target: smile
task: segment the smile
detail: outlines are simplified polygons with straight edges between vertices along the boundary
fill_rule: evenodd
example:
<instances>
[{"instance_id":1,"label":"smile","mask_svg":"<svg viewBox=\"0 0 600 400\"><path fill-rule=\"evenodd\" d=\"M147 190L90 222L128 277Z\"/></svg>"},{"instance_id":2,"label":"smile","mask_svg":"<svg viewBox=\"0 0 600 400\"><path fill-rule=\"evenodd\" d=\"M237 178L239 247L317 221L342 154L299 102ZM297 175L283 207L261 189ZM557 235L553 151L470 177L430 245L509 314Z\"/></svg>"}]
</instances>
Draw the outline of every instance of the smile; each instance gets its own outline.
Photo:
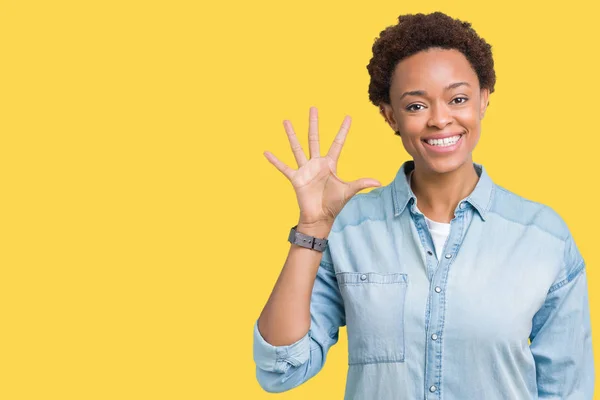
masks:
<instances>
[{"instance_id":1,"label":"smile","mask_svg":"<svg viewBox=\"0 0 600 400\"><path fill-rule=\"evenodd\" d=\"M442 139L435 139L425 140L426 143L432 146L442 147L446 147L451 146L457 143L460 139L462 135L463 134L459 135L458 135Z\"/></svg>"},{"instance_id":2,"label":"smile","mask_svg":"<svg viewBox=\"0 0 600 400\"><path fill-rule=\"evenodd\" d=\"M465 133L462 134L442 139L438 139L422 140L425 148L429 151L433 153L441 154L445 154L453 152L461 146Z\"/></svg>"}]
</instances>

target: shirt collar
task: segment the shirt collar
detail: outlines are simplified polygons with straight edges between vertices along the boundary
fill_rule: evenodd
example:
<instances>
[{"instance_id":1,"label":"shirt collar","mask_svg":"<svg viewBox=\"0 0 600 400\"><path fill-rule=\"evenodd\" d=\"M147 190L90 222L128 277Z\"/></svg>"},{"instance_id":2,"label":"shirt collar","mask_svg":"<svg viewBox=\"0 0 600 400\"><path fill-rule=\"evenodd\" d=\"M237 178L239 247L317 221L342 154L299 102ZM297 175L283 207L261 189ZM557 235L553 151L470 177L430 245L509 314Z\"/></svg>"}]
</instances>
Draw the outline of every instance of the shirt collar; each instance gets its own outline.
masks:
<instances>
[{"instance_id":1,"label":"shirt collar","mask_svg":"<svg viewBox=\"0 0 600 400\"><path fill-rule=\"evenodd\" d=\"M490 208L494 188L494 184L482 164L472 163L479 177L478 182L472 193L463 200L469 203L476 209L483 220L486 220L486 215ZM392 183L392 191L394 214L395 217L401 214L411 200L415 203L416 197L408 182L408 175L414 168L414 160L410 160L403 163L397 173Z\"/></svg>"}]
</instances>

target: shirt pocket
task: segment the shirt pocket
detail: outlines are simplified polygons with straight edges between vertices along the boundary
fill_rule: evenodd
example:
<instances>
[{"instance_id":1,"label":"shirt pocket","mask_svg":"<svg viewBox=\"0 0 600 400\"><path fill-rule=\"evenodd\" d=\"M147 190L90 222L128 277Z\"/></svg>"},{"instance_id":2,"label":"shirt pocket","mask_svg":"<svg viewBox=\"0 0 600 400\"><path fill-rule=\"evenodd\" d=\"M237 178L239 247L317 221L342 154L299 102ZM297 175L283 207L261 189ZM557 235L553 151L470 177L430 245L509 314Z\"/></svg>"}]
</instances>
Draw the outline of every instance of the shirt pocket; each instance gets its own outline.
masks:
<instances>
[{"instance_id":1,"label":"shirt pocket","mask_svg":"<svg viewBox=\"0 0 600 400\"><path fill-rule=\"evenodd\" d=\"M338 272L336 276L344 302L348 338L349 364L358 364L392 362L404 362L405 356L404 323L405 301L408 284L408 275L404 273L351 272Z\"/></svg>"}]
</instances>

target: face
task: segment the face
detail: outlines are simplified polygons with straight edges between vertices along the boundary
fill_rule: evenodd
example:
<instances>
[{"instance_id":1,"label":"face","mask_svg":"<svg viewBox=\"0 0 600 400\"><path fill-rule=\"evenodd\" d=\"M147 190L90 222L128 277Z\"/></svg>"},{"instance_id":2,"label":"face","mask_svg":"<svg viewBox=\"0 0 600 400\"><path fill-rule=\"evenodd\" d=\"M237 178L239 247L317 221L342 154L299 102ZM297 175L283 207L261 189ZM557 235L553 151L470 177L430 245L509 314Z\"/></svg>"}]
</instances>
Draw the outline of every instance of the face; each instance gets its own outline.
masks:
<instances>
[{"instance_id":1,"label":"face","mask_svg":"<svg viewBox=\"0 0 600 400\"><path fill-rule=\"evenodd\" d=\"M472 164L472 152L479 140L481 122L487 106L489 90L480 88L477 75L464 55L459 50L433 48L412 55L404 59L397 65L392 78L390 93L391 104L382 104L384 109L383 114L394 131L399 131L406 151L413 157L416 168L428 173L447 173Z\"/></svg>"}]
</instances>

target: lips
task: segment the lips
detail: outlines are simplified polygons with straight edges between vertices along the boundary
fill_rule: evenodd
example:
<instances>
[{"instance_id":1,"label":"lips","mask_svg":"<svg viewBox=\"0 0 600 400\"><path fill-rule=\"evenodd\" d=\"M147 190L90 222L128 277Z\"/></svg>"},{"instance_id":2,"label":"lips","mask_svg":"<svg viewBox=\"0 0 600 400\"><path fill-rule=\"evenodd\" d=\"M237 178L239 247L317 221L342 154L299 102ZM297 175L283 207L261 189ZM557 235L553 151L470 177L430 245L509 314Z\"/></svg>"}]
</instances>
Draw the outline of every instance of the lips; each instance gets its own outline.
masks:
<instances>
[{"instance_id":1,"label":"lips","mask_svg":"<svg viewBox=\"0 0 600 400\"><path fill-rule=\"evenodd\" d=\"M448 138L456 136L461 135L461 136L465 134L465 132L454 132L452 133L431 135L421 139L421 140L425 142L428 140L431 140L438 139L436 140Z\"/></svg>"},{"instance_id":2,"label":"lips","mask_svg":"<svg viewBox=\"0 0 600 400\"><path fill-rule=\"evenodd\" d=\"M462 145L464 134L460 134L458 139L455 144L443 146L432 145L423 140L423 144L426 150L432 154L444 155L445 154L450 154L457 150Z\"/></svg>"}]
</instances>

